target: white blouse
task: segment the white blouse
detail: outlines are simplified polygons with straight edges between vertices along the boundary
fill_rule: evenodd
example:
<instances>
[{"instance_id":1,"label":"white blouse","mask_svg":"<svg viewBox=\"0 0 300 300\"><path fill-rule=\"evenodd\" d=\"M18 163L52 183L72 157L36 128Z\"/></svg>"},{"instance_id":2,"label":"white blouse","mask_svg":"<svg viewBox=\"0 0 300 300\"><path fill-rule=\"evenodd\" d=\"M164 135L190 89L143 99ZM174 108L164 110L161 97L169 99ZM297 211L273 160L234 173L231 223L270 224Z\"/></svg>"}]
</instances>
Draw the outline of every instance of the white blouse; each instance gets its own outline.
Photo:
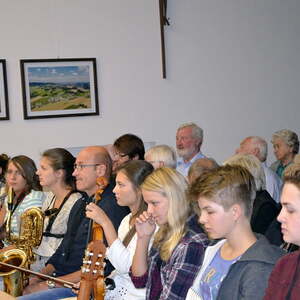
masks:
<instances>
[{"instance_id":1,"label":"white blouse","mask_svg":"<svg viewBox=\"0 0 300 300\"><path fill-rule=\"evenodd\" d=\"M139 289L135 288L129 276L129 272L132 262L135 251L137 240L137 235L135 234L126 248L122 242L130 228L130 221L131 213L122 220L118 232L118 237L108 249L107 247L106 255L107 257L115 268L115 269L109 277L115 281L115 289L107 291L105 296L105 300L141 300L146 298L146 288ZM150 244L149 250L151 246Z\"/></svg>"}]
</instances>

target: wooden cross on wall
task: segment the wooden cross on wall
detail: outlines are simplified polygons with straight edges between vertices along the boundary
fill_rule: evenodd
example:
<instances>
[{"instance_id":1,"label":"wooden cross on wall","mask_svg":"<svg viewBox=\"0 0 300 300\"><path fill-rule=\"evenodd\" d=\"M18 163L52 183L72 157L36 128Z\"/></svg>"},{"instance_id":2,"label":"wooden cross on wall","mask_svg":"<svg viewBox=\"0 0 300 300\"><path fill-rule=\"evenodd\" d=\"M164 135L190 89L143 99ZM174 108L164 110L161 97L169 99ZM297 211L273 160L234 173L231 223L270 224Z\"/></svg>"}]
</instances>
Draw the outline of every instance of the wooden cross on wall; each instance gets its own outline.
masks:
<instances>
[{"instance_id":1,"label":"wooden cross on wall","mask_svg":"<svg viewBox=\"0 0 300 300\"><path fill-rule=\"evenodd\" d=\"M162 76L164 80L166 77L166 64L165 45L164 30L164 26L168 26L170 25L169 20L167 17L167 0L159 0L159 7L160 23L161 43L161 50L162 70Z\"/></svg>"}]
</instances>

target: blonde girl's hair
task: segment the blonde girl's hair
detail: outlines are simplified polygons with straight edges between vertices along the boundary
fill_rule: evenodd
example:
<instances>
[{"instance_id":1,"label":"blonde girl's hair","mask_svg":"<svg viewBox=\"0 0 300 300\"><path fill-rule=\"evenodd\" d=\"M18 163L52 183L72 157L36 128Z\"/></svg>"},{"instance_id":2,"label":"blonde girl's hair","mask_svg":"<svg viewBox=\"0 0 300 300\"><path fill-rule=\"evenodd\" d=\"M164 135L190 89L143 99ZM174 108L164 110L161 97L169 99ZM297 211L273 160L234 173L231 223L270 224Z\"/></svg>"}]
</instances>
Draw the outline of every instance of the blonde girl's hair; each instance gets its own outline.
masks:
<instances>
[{"instance_id":1,"label":"blonde girl's hair","mask_svg":"<svg viewBox=\"0 0 300 300\"><path fill-rule=\"evenodd\" d=\"M141 186L142 190L156 192L160 194L168 200L168 208L167 223L161 226L155 235L153 246L159 250L160 256L163 261L167 261L170 257L174 249L186 232L186 221L190 213L190 206L187 200L187 181L181 174L172 168L164 167L155 170L147 177Z\"/></svg>"}]
</instances>

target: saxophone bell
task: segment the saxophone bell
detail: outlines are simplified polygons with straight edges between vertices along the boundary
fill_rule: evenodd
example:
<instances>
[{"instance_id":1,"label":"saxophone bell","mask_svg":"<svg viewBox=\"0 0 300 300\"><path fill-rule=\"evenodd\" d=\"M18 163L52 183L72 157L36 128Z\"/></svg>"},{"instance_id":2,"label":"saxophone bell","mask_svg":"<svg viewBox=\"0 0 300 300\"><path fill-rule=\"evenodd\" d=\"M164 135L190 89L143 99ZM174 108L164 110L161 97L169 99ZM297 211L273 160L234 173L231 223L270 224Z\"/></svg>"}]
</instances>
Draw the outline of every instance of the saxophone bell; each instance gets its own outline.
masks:
<instances>
[{"instance_id":1,"label":"saxophone bell","mask_svg":"<svg viewBox=\"0 0 300 300\"><path fill-rule=\"evenodd\" d=\"M7 267L3 266L0 266L0 275L3 279L3 283L4 291L5 292L15 297L21 296L24 287L25 281L25 277L23 273L12 268ZM28 268L27 262L27 258L26 254L23 250L17 249L10 249L0 254L0 261L2 262L11 264L18 267L23 267Z\"/></svg>"},{"instance_id":2,"label":"saxophone bell","mask_svg":"<svg viewBox=\"0 0 300 300\"><path fill-rule=\"evenodd\" d=\"M13 249L7 250L0 254L0 261L2 262L9 263L18 267L24 267L28 269L35 259L32 248L39 246L41 242L43 234L44 218L44 213L38 208L34 207L26 210L21 216L19 236L11 235L10 233L11 227L11 214L9 215L10 219L6 226L10 244L15 244L18 249ZM20 271L2 266L0 266L0 274L3 278L4 290L11 295L16 296L21 296L22 292L28 281L28 276Z\"/></svg>"}]
</instances>

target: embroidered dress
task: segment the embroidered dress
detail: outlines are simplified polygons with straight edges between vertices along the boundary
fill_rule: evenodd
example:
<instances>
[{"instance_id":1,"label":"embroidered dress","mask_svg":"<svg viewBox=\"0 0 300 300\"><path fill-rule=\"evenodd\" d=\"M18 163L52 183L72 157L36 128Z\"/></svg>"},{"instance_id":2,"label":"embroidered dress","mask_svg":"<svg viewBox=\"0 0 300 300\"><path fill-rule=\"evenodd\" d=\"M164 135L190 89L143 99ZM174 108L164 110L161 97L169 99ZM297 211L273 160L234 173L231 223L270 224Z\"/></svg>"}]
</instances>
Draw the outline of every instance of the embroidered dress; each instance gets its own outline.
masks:
<instances>
[{"instance_id":1,"label":"embroidered dress","mask_svg":"<svg viewBox=\"0 0 300 300\"><path fill-rule=\"evenodd\" d=\"M34 249L34 253L35 253L39 256L36 262L30 266L33 271L38 271L45 266L45 262L52 256L60 244L67 229L67 223L71 209L76 201L82 197L80 193L73 193L69 195L69 196L56 217L52 225L50 232L58 235L62 237L43 236L42 242L38 248ZM53 208L55 197L52 192L48 192L42 208L43 211ZM49 222L49 217L45 217L44 226L44 232L47 227Z\"/></svg>"}]
</instances>

